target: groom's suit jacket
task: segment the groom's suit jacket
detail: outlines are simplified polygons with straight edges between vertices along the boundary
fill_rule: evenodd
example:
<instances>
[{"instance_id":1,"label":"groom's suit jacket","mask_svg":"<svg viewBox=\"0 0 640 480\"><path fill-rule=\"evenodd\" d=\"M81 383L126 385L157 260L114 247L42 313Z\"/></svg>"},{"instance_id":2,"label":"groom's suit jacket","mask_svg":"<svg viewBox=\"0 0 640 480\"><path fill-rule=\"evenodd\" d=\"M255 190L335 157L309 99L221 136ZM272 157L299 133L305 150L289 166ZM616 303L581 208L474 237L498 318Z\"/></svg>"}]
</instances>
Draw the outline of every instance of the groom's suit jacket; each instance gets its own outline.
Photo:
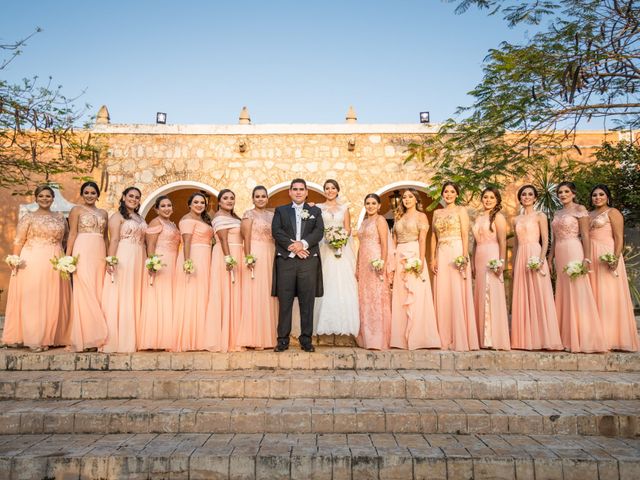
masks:
<instances>
[{"instance_id":1,"label":"groom's suit jacket","mask_svg":"<svg viewBox=\"0 0 640 480\"><path fill-rule=\"evenodd\" d=\"M276 208L272 222L272 234L275 240L276 248L276 254L274 262L272 290L272 295L277 297L276 272L276 265L279 257L289 260L294 260L289 255L288 247L292 244L296 237L296 223L295 210L292 206L292 202ZM308 218L301 220L301 239L307 242L310 255L318 258L316 297L321 297L323 294L323 283L319 244L324 236L324 226L321 210L317 207L311 207L305 202L302 210L308 212Z\"/></svg>"}]
</instances>

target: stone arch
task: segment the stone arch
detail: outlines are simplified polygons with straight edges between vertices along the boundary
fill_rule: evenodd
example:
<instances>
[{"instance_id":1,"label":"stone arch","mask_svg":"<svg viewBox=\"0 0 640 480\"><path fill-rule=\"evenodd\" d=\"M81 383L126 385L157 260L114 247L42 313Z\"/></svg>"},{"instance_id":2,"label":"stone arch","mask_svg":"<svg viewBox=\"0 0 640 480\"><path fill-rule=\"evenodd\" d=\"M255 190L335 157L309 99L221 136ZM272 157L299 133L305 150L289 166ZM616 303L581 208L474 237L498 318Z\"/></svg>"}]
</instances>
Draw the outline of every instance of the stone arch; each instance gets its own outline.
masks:
<instances>
[{"instance_id":1,"label":"stone arch","mask_svg":"<svg viewBox=\"0 0 640 480\"><path fill-rule=\"evenodd\" d=\"M219 191L207 184L202 182L191 180L178 180L163 185L150 192L145 198L141 205L140 212L141 216L149 220L147 217L152 213L152 209L156 198L161 195L170 195L172 193L185 190L191 193L191 191L201 190L210 194L215 201ZM177 212L176 205L174 205L174 221L177 221L182 215Z\"/></svg>"},{"instance_id":2,"label":"stone arch","mask_svg":"<svg viewBox=\"0 0 640 480\"><path fill-rule=\"evenodd\" d=\"M416 180L400 180L385 185L374 192L381 197L383 206L388 208L382 212L383 215L388 213L389 200L387 200L388 196L393 192L405 188L414 188L424 195L423 202L423 207L427 207L431 203L436 200L428 194L431 187L428 183ZM362 205L357 222L357 229L360 226L365 214L365 210ZM430 221L432 216L433 215L428 214ZM388 222L391 219L387 218Z\"/></svg>"}]
</instances>

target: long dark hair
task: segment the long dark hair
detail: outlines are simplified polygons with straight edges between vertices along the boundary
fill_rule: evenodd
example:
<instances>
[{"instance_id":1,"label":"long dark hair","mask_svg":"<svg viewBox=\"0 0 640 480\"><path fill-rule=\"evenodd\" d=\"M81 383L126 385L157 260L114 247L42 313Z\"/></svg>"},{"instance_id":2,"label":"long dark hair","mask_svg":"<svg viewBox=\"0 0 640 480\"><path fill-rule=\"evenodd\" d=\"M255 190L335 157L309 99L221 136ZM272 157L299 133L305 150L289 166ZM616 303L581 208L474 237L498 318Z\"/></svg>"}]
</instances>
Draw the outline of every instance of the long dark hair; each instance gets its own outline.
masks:
<instances>
[{"instance_id":1,"label":"long dark hair","mask_svg":"<svg viewBox=\"0 0 640 480\"><path fill-rule=\"evenodd\" d=\"M481 200L485 193L489 192L493 193L496 199L496 204L489 213L490 231L493 232L493 223L497 214L502 208L502 200L501 195L498 189L491 187L487 187L481 192Z\"/></svg>"},{"instance_id":2,"label":"long dark hair","mask_svg":"<svg viewBox=\"0 0 640 480\"><path fill-rule=\"evenodd\" d=\"M217 197L218 203L217 210L220 210L220 201L223 196L227 193L231 193L234 197L235 199L235 194L232 190L228 189L225 188L220 191ZM235 212L233 208L230 213L235 218L239 220L240 220L240 218Z\"/></svg>"},{"instance_id":3,"label":"long dark hair","mask_svg":"<svg viewBox=\"0 0 640 480\"><path fill-rule=\"evenodd\" d=\"M90 187L94 188L96 190L98 199L100 196L100 190L96 182L92 181L87 181L82 184L80 188L80 194L83 195L85 188Z\"/></svg>"},{"instance_id":4,"label":"long dark hair","mask_svg":"<svg viewBox=\"0 0 640 480\"><path fill-rule=\"evenodd\" d=\"M534 198L536 199L540 196L539 195L538 191L534 185L528 184L524 184L526 185L521 186L518 191L517 194L517 198L520 204L522 204L521 200L521 196L525 189L530 189L532 190L534 194Z\"/></svg>"},{"instance_id":5,"label":"long dark hair","mask_svg":"<svg viewBox=\"0 0 640 480\"><path fill-rule=\"evenodd\" d=\"M155 209L159 209L161 201L167 199L171 200L168 195L159 195L161 196L157 197L154 203L154 207Z\"/></svg>"},{"instance_id":6,"label":"long dark hair","mask_svg":"<svg viewBox=\"0 0 640 480\"><path fill-rule=\"evenodd\" d=\"M200 216L203 221L207 224L211 224L211 218L207 210L208 210L209 202L208 197L205 193L200 191L196 191L190 195L188 199L187 204L189 208L193 200L197 195L203 198L205 202L205 207L203 211Z\"/></svg>"},{"instance_id":7,"label":"long dark hair","mask_svg":"<svg viewBox=\"0 0 640 480\"><path fill-rule=\"evenodd\" d=\"M141 197L141 190L134 186L130 186L125 189L122 194L119 203L119 209L118 207L119 212L124 219L130 219L130 215L126 207L124 198L130 191L134 190L138 192ZM137 214L140 208L140 203L133 211Z\"/></svg>"},{"instance_id":8,"label":"long dark hair","mask_svg":"<svg viewBox=\"0 0 640 480\"><path fill-rule=\"evenodd\" d=\"M456 193L459 197L460 193L460 189L458 185L455 182L451 181L445 181L442 186L441 191L441 196L443 195L444 191L447 186L452 186L456 192Z\"/></svg>"},{"instance_id":9,"label":"long dark hair","mask_svg":"<svg viewBox=\"0 0 640 480\"><path fill-rule=\"evenodd\" d=\"M401 199L397 208L394 214L397 221L406 213L406 208L403 203L402 198L407 191L411 193L416 199L416 210L421 212L423 211L421 203L419 191L414 188L408 187L403 189L401 195Z\"/></svg>"},{"instance_id":10,"label":"long dark hair","mask_svg":"<svg viewBox=\"0 0 640 480\"><path fill-rule=\"evenodd\" d=\"M371 198L375 200L380 206L381 202L381 198L375 193L370 193L365 196L363 203L366 204L367 200ZM368 216L368 213L365 213L366 216Z\"/></svg>"},{"instance_id":11,"label":"long dark hair","mask_svg":"<svg viewBox=\"0 0 640 480\"><path fill-rule=\"evenodd\" d=\"M579 203L575 200L577 200L577 189L576 184L570 181L563 181L558 184L558 185L556 189L556 195L560 188L564 186L568 187L570 190L574 195L574 197L572 201L574 203Z\"/></svg>"},{"instance_id":12,"label":"long dark hair","mask_svg":"<svg viewBox=\"0 0 640 480\"><path fill-rule=\"evenodd\" d=\"M595 208L594 204L593 206L592 196L595 190L599 189L601 190L606 194L607 198L607 206L612 208L613 204L610 190L607 185L603 184L596 184L591 190L589 196L589 204L591 208Z\"/></svg>"}]
</instances>

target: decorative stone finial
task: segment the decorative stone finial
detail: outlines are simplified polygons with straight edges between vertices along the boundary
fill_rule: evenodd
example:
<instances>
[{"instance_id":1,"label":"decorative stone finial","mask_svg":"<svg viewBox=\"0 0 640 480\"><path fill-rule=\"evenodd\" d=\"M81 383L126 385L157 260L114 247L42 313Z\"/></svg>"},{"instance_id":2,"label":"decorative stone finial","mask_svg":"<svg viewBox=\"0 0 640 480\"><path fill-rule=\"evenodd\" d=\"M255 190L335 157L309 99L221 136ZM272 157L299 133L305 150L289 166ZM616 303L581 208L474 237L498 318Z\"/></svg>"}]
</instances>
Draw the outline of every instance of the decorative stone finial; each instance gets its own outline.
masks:
<instances>
[{"instance_id":1,"label":"decorative stone finial","mask_svg":"<svg viewBox=\"0 0 640 480\"><path fill-rule=\"evenodd\" d=\"M356 123L357 121L357 117L354 109L353 106L350 106L348 111L346 115L346 123Z\"/></svg>"},{"instance_id":2,"label":"decorative stone finial","mask_svg":"<svg viewBox=\"0 0 640 480\"><path fill-rule=\"evenodd\" d=\"M102 105L99 110L96 117L96 124L109 124L110 122L110 117L109 112L106 106L107 105Z\"/></svg>"},{"instance_id":3,"label":"decorative stone finial","mask_svg":"<svg viewBox=\"0 0 640 480\"><path fill-rule=\"evenodd\" d=\"M246 106L244 106L241 111L239 117L239 124L247 125L251 124L251 121L250 116L248 110Z\"/></svg>"}]
</instances>

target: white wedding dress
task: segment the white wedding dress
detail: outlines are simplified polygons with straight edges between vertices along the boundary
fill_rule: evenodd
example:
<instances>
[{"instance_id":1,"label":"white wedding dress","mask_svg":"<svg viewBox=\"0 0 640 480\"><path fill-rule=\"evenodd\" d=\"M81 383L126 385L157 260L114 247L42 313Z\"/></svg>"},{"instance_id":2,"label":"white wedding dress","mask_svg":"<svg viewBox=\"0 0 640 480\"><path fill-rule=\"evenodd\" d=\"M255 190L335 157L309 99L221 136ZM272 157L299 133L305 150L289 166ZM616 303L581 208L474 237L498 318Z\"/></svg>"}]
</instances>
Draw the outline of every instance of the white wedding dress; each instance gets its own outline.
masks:
<instances>
[{"instance_id":1,"label":"white wedding dress","mask_svg":"<svg viewBox=\"0 0 640 480\"><path fill-rule=\"evenodd\" d=\"M339 258L335 256L335 250L323 239L320 245L323 278L324 296L316 299L314 313L314 332L320 335L328 335L332 334L357 336L360 324L359 316L358 291L355 275L356 258L354 253L352 239L350 238L347 245L342 248L342 254ZM325 228L333 226L343 227L348 205L338 205L330 208L324 204L316 205L321 209Z\"/></svg>"}]
</instances>

